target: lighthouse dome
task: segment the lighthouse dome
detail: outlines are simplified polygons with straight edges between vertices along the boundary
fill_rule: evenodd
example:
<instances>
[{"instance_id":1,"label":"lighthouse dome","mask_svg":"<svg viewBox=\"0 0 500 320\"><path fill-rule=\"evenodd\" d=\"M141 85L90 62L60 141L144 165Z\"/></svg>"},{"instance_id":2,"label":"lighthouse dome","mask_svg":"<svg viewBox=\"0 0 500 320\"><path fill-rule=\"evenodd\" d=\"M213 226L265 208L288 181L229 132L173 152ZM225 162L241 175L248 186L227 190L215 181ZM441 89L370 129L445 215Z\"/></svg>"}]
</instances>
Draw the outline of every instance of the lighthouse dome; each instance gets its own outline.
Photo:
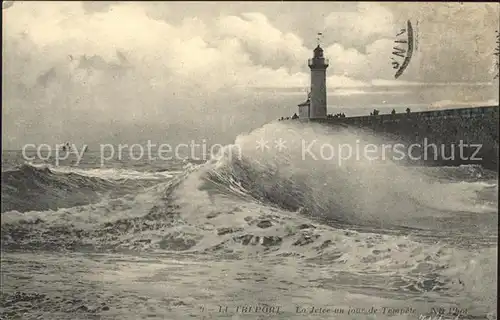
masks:
<instances>
[{"instance_id":1,"label":"lighthouse dome","mask_svg":"<svg viewBox=\"0 0 500 320\"><path fill-rule=\"evenodd\" d=\"M314 58L322 58L324 57L323 50L319 45L314 49Z\"/></svg>"}]
</instances>

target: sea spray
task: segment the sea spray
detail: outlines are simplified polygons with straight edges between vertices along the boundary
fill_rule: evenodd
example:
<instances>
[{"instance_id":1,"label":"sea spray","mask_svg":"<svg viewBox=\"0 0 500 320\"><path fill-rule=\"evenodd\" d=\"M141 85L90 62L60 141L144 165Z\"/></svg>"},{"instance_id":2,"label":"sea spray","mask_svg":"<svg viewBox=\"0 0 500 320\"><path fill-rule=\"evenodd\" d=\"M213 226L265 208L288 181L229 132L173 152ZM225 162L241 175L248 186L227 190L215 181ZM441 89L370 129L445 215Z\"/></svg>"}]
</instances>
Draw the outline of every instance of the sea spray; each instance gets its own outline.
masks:
<instances>
[{"instance_id":1,"label":"sea spray","mask_svg":"<svg viewBox=\"0 0 500 320\"><path fill-rule=\"evenodd\" d=\"M339 166L336 159L314 159L310 157L303 158L302 145L304 141L318 141L310 152L321 153L317 148L326 144L332 145L349 144L362 149L371 144L382 144L384 140L362 131L343 128L333 129L317 125L304 125L300 123L282 122L269 124L248 134L238 136L235 142L241 152L241 157L229 159L220 156L216 161L207 163L204 169L208 178L219 183L223 182L249 193L257 199L294 211L302 207L311 214L337 220L369 224L375 221L381 224L407 222L410 218L437 215L439 210L459 211L470 205L470 201L476 197L475 190L463 188L454 184L445 184L429 180L421 170L410 169L404 164L389 160L374 160L356 156L344 159L343 164ZM227 146L226 153L235 146ZM266 141L267 147L258 146ZM281 147L274 143L281 140Z\"/></svg>"}]
</instances>

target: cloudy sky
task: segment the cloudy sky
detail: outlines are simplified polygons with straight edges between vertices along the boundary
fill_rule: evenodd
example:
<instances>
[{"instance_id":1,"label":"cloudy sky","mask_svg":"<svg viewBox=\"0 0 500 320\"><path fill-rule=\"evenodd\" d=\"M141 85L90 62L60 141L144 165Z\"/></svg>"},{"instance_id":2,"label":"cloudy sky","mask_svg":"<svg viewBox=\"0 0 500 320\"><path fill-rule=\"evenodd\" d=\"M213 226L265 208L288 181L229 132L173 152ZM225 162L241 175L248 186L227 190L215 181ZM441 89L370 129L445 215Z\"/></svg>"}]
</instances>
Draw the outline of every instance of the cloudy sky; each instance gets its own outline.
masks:
<instances>
[{"instance_id":1,"label":"cloudy sky","mask_svg":"<svg viewBox=\"0 0 500 320\"><path fill-rule=\"evenodd\" d=\"M499 23L499 6L495 3L416 3L264 2L33 2L3 1L2 149L17 149L26 143L43 143L54 144L66 141L91 145L101 143L140 143L149 139L158 142L185 142L204 139L219 143L231 143L238 133L251 130L279 117L293 114L304 99L309 82L307 63L316 44L316 33L323 32L322 45L330 62L327 75L329 113L343 112L347 115L368 114L373 108L402 111L408 106L414 110L498 103L498 80L494 80L496 35ZM391 58L396 34L411 21L415 29L417 47L406 71L396 80Z\"/></svg>"}]
</instances>

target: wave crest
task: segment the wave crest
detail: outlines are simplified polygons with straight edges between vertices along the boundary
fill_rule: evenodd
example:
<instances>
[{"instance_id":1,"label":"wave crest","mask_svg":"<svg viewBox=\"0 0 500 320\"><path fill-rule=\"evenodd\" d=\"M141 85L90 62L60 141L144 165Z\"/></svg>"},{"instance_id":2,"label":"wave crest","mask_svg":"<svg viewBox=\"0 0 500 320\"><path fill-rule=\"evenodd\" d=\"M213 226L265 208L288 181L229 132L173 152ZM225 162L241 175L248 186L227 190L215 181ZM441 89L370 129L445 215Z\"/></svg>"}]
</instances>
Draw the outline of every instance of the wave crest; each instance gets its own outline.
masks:
<instances>
[{"instance_id":1,"label":"wave crest","mask_svg":"<svg viewBox=\"0 0 500 320\"><path fill-rule=\"evenodd\" d=\"M16 210L20 212L33 211L55 210L59 208L65 208L97 202L101 198L101 194L116 188L116 183L95 177L83 176L73 172L61 173L51 169L47 166L33 166L28 164L24 164L15 169L3 172L1 185L2 187L2 194L1 213Z\"/></svg>"},{"instance_id":2,"label":"wave crest","mask_svg":"<svg viewBox=\"0 0 500 320\"><path fill-rule=\"evenodd\" d=\"M272 123L247 135L238 137L235 145L227 146L217 158L205 165L205 179L218 186L224 186L231 192L252 197L259 201L293 211L297 210L332 220L372 224L374 221L387 224L412 220L419 217L436 215L442 212L458 211L481 212L485 208L473 206L478 192L485 187L481 184L464 182L460 184L450 180L450 171L445 168L438 169L447 180L440 181L435 178L436 168L432 175L426 174L422 168L409 168L404 165L390 161L374 161L366 159L346 159L340 166L336 160L323 160L304 157L304 142L316 140L316 155L321 145L360 144L362 149L367 143L381 143L378 138L359 132L343 128L334 131L317 126L294 124L282 124ZM282 138L286 143L286 150L281 152L272 148L261 150L256 149L256 142L262 139L264 141L276 141ZM455 171L460 178L484 176L481 169L461 167ZM236 158L233 150L241 150Z\"/></svg>"}]
</instances>

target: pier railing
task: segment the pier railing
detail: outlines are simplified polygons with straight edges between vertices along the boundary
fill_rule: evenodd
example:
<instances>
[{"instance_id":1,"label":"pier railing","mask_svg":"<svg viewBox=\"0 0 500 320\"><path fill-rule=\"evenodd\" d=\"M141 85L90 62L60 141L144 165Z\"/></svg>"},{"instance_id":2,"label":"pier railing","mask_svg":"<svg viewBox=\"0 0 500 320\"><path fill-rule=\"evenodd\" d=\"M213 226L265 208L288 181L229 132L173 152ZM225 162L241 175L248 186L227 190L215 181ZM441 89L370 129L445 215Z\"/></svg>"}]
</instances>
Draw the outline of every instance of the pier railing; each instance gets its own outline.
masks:
<instances>
[{"instance_id":1,"label":"pier railing","mask_svg":"<svg viewBox=\"0 0 500 320\"><path fill-rule=\"evenodd\" d=\"M381 122L398 122L405 119L421 120L440 119L467 118L478 118L492 115L499 112L499 106L488 106L486 107L462 108L458 109L436 110L424 111L407 113L387 114L383 114L364 116L337 118L327 118L326 120L330 121L351 123L358 124L374 122L374 121Z\"/></svg>"}]
</instances>

